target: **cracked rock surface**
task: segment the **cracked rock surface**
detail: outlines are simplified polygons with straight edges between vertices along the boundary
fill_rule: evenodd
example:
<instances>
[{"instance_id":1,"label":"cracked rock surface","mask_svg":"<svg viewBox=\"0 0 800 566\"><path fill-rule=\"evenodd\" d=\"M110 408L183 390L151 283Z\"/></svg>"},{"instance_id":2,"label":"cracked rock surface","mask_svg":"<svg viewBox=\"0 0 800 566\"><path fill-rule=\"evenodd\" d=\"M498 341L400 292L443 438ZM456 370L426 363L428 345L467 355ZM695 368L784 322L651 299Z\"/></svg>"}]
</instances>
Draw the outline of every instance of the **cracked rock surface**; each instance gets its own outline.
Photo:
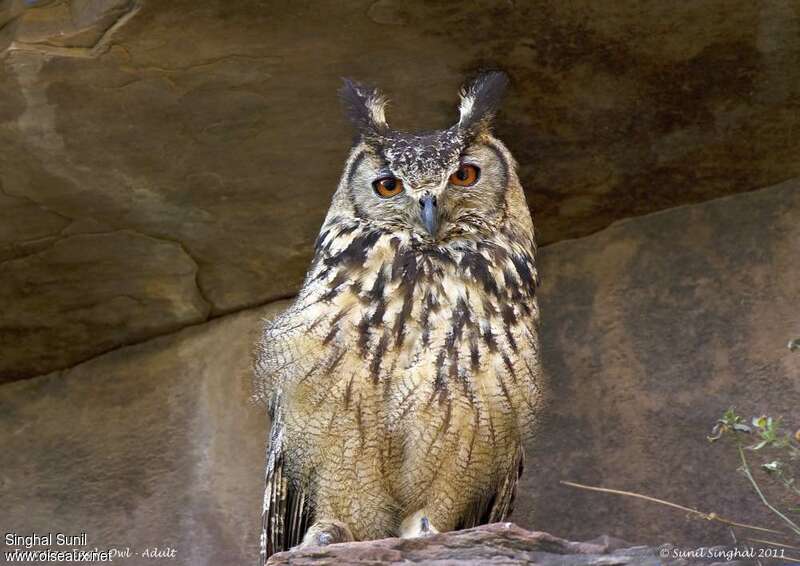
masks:
<instances>
[{"instance_id":1,"label":"cracked rock surface","mask_svg":"<svg viewBox=\"0 0 800 566\"><path fill-rule=\"evenodd\" d=\"M346 157L351 136L335 94L342 75L381 85L392 96L389 121L406 129L448 126L455 118L456 90L465 76L482 67L503 67L514 83L496 128L517 158L542 245L589 234L618 219L766 186L800 175L800 15L792 2L753 3L747 0L700 2L475 2L455 4L389 0L272 3L255 0L5 0L0 5L0 277L6 284L0 305L0 379L24 378L69 366L95 353L294 293L310 260L312 245ZM40 308L29 294L43 283L28 276L48 273L47 305ZM74 290L82 286L79 305Z\"/></svg>"}]
</instances>

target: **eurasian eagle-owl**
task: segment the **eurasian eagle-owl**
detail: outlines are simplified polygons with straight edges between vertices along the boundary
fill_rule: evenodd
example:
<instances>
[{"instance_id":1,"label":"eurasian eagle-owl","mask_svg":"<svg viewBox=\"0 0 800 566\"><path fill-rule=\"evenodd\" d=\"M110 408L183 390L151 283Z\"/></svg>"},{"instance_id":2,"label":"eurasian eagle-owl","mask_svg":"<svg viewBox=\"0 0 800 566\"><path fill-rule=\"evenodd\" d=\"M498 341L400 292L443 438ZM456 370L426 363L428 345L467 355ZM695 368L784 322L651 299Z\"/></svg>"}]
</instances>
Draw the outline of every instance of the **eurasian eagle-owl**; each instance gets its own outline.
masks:
<instances>
[{"instance_id":1,"label":"eurasian eagle-owl","mask_svg":"<svg viewBox=\"0 0 800 566\"><path fill-rule=\"evenodd\" d=\"M502 72L483 73L462 88L458 123L445 130L415 134L390 129L384 117L385 99L378 91L346 80L340 94L359 133L318 238L315 255L299 295L289 309L266 325L256 353L256 393L269 403L272 423L268 456L261 558L299 544L310 545L447 531L502 520L509 514L523 459L523 443L530 432L542 400L538 342L537 276L533 225L511 154L489 129L508 80Z\"/></svg>"}]
</instances>

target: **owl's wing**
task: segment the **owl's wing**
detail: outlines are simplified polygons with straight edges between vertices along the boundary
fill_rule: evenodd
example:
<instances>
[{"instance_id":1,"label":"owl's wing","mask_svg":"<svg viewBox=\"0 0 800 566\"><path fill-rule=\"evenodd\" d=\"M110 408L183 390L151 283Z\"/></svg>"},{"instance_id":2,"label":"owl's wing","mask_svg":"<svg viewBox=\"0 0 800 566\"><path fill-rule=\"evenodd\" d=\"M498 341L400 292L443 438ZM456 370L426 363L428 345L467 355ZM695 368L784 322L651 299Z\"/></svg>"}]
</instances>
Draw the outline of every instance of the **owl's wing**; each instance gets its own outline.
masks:
<instances>
[{"instance_id":1,"label":"owl's wing","mask_svg":"<svg viewBox=\"0 0 800 566\"><path fill-rule=\"evenodd\" d=\"M457 525L456 529L470 528L481 525L503 521L513 512L513 506L519 479L522 474L524 465L524 450L521 444L516 451L513 465L494 493L487 494L487 497L478 503L467 516L463 517L461 522Z\"/></svg>"},{"instance_id":2,"label":"owl's wing","mask_svg":"<svg viewBox=\"0 0 800 566\"><path fill-rule=\"evenodd\" d=\"M299 544L312 521L312 515L309 495L306 489L293 484L284 472L285 457L283 415L279 395L273 400L272 423L268 452L262 520L261 545L259 566L263 566L272 554L290 549Z\"/></svg>"},{"instance_id":3,"label":"owl's wing","mask_svg":"<svg viewBox=\"0 0 800 566\"><path fill-rule=\"evenodd\" d=\"M503 521L510 515L513 510L517 487L518 482L523 472L524 466L524 447L520 445L516 453L514 464L498 490L497 494L494 501L494 505L490 508L487 523L491 523Z\"/></svg>"}]
</instances>

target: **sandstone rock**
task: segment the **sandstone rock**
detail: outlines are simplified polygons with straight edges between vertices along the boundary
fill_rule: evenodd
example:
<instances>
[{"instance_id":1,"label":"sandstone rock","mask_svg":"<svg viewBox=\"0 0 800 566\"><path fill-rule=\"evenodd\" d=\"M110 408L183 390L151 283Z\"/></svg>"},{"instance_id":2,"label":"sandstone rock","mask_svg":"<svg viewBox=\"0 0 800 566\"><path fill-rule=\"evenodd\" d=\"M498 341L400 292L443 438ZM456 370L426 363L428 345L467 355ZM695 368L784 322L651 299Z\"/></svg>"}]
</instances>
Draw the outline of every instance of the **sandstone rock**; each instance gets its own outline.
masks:
<instances>
[{"instance_id":1,"label":"sandstone rock","mask_svg":"<svg viewBox=\"0 0 800 566\"><path fill-rule=\"evenodd\" d=\"M442 566L482 566L486 564L501 564L505 566L541 565L556 566L620 566L629 565L652 566L673 566L708 565L711 561L674 559L670 553L665 560L659 554L661 549L627 545L619 541L609 544L571 542L543 532L530 532L510 523L496 523L489 525L456 532L437 534L426 538L406 539L395 538L374 541L338 544L279 553L270 558L268 564L272 566L287 564L298 566L312 565L319 566L358 565L381 566L405 564L424 564ZM735 563L744 566L755 561L740 561ZM717 561L717 564L734 564L733 562Z\"/></svg>"},{"instance_id":2,"label":"sandstone rock","mask_svg":"<svg viewBox=\"0 0 800 566\"><path fill-rule=\"evenodd\" d=\"M133 564L152 563L141 556L146 549L175 549L175 558L164 561L177 565L247 564L257 558L267 425L265 410L250 403L250 350L261 320L283 306L278 305L238 314L131 347L120 349L66 371L0 386L0 504L3 532L87 534L87 549L130 548L133 557L123 561ZM0 550L9 550L2 540Z\"/></svg>"},{"instance_id":3,"label":"sandstone rock","mask_svg":"<svg viewBox=\"0 0 800 566\"><path fill-rule=\"evenodd\" d=\"M666 542L684 550L732 543L727 528L643 501L577 490L558 483L564 479L642 492L753 524L775 526L736 471L738 464L726 446L709 445L704 438L717 417L732 404L743 414L767 413L795 420L800 402L800 357L786 348L787 339L800 336L796 302L800 292L800 263L796 261L800 229L800 184L795 181L764 190L622 222L592 236L541 249L542 349L553 394L538 442L530 447L512 521L525 528L550 531L571 540L589 540L602 533L655 548ZM92 545L142 548L173 545L178 552L175 564L246 564L257 555L267 422L262 409L249 405L249 352L262 317L283 308L280 304L227 316L164 337L114 351L61 373L0 385L0 503L4 531L29 532L85 530ZM387 558L418 550L392 540L364 553L385 552ZM519 550L511 537L490 548ZM603 554L604 564L616 564L614 555ZM611 553L623 546L604 540Z\"/></svg>"},{"instance_id":4,"label":"sandstone rock","mask_svg":"<svg viewBox=\"0 0 800 566\"><path fill-rule=\"evenodd\" d=\"M60 237L67 222L73 234L121 229L181 243L199 265L198 282L214 316L295 293L310 258L312 244L339 175L351 136L334 93L342 75L382 84L396 102L388 115L395 124L409 128L441 126L455 119L455 93L465 74L489 65L508 69L515 83L496 128L517 157L542 244L589 234L620 218L768 185L799 174L800 16L789 1L755 3L745 0L698 2L535 3L486 1L452 4L390 0L326 3L283 3L278 9L257 1L8 0L0 4L0 189L10 198L0 201L0 226L11 217L15 231L1 243L3 257L20 257ZM10 358L12 346L0 342L2 372L22 376L59 368L92 354L79 334L69 339L71 320L67 305L56 305L47 322L61 336L46 364L31 347L28 358ZM137 328L112 336L116 346L141 338ZM86 299L102 311L105 299L87 288ZM41 264L57 278L64 275L62 264ZM121 260L113 269L126 276L136 268ZM158 320L142 323L160 333ZM90 333L107 333L101 325Z\"/></svg>"},{"instance_id":5,"label":"sandstone rock","mask_svg":"<svg viewBox=\"0 0 800 566\"><path fill-rule=\"evenodd\" d=\"M46 4L40 3L39 9L29 10L22 14L16 30L13 49L37 49L54 54L67 55L76 54L68 48L90 48L98 44L105 33L121 18L135 8L134 0L71 0ZM50 49L55 48L67 48L67 50Z\"/></svg>"},{"instance_id":6,"label":"sandstone rock","mask_svg":"<svg viewBox=\"0 0 800 566\"><path fill-rule=\"evenodd\" d=\"M543 364L551 385L551 404L536 447L530 448L514 521L526 527L543 528L578 541L602 533L637 542L699 546L730 541L729 528L640 500L578 490L558 484L561 479L643 493L756 525L778 527L770 512L758 501L746 479L736 471L739 465L734 448L705 441L711 426L732 405L741 414L782 416L790 431L800 427L800 357L785 346L800 330L798 299L800 295L800 181L794 180L768 189L621 222L593 236L545 247L540 255ZM769 495L777 501L783 490Z\"/></svg>"},{"instance_id":7,"label":"sandstone rock","mask_svg":"<svg viewBox=\"0 0 800 566\"><path fill-rule=\"evenodd\" d=\"M68 366L128 342L140 341L157 334L171 332L206 319L210 308L196 285L197 265L180 244L126 231L66 235L55 238L41 237L18 243L11 251L27 248L27 254L0 262L0 341L3 349L0 364L0 381L47 372L48 368ZM25 203L14 205L23 220L29 211ZM58 216L50 216L56 226L66 227ZM0 239L5 230L0 227Z\"/></svg>"}]
</instances>

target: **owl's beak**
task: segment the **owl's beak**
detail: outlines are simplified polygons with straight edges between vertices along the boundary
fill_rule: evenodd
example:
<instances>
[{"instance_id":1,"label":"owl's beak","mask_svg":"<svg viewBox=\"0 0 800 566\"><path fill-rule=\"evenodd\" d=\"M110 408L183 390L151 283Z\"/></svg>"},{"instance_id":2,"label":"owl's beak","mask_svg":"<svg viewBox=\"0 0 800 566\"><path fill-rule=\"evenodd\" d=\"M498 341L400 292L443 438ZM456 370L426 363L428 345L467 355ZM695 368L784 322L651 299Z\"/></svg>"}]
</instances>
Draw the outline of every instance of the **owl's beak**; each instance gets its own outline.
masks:
<instances>
[{"instance_id":1,"label":"owl's beak","mask_svg":"<svg viewBox=\"0 0 800 566\"><path fill-rule=\"evenodd\" d=\"M438 228L439 221L438 216L437 199L435 195L425 194L419 201L421 209L420 215L423 225L430 235L434 236Z\"/></svg>"}]
</instances>

